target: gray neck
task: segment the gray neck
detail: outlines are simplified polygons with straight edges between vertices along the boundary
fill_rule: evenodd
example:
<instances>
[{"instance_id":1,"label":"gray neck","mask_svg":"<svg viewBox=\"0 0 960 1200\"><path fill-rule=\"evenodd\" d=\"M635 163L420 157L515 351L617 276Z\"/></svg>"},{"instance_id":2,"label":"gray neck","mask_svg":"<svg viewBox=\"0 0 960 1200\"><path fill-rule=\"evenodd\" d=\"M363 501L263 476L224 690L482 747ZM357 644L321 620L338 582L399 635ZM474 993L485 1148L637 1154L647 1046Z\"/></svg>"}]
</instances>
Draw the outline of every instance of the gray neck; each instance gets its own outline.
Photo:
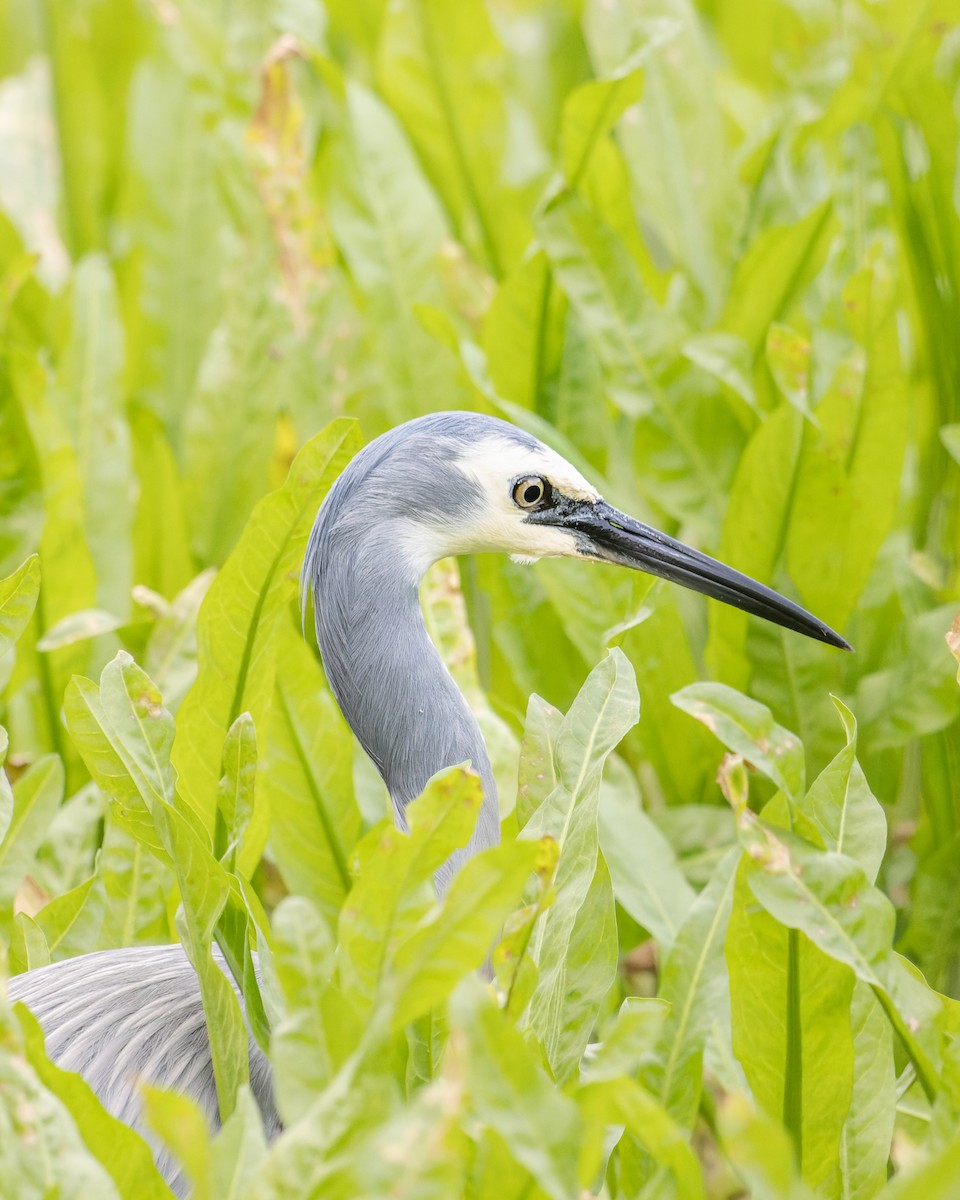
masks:
<instances>
[{"instance_id":1,"label":"gray neck","mask_svg":"<svg viewBox=\"0 0 960 1200\"><path fill-rule=\"evenodd\" d=\"M437 874L437 886L444 891L465 858L500 841L499 814L495 784L480 728L427 634L419 601L421 570L413 565L400 522L361 527L348 518L316 523L307 559L311 569L318 641L327 677L345 718L382 775L392 799L398 825L405 829L405 807L422 792L430 777L439 770L469 760L482 779L484 799L475 833L465 850L457 852Z\"/></svg>"}]
</instances>

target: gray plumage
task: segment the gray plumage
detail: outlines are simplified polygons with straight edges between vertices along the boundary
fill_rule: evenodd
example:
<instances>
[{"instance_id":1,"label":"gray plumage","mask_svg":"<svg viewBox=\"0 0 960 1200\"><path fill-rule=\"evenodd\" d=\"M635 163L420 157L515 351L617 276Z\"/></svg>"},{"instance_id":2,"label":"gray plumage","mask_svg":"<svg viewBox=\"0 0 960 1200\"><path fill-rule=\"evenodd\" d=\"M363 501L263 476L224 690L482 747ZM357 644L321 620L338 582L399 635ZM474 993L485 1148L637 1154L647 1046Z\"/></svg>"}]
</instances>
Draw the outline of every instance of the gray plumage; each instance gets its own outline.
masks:
<instances>
[{"instance_id":1,"label":"gray plumage","mask_svg":"<svg viewBox=\"0 0 960 1200\"><path fill-rule=\"evenodd\" d=\"M180 945L134 947L94 952L36 969L9 980L9 999L26 1003L43 1028L47 1054L60 1068L81 1074L110 1113L140 1132L152 1150L159 1169L177 1196L187 1195L188 1182L174 1157L144 1124L138 1085L142 1080L189 1095L215 1128L220 1122L210 1048L197 977ZM261 1112L266 1135L271 1138L281 1129L273 1094L270 1064L253 1038L249 1036L250 1088ZM214 957L229 979L229 972L219 950L214 946Z\"/></svg>"},{"instance_id":2,"label":"gray plumage","mask_svg":"<svg viewBox=\"0 0 960 1200\"><path fill-rule=\"evenodd\" d=\"M439 542L452 543L486 501L481 488L453 464L464 449L496 431L525 448L536 449L536 440L504 422L475 414L441 413L415 420L388 432L363 449L334 484L317 517L308 543L301 590L312 589L317 639L329 684L343 713L367 754L378 767L393 801L398 825L406 829L404 810L438 770L469 760L481 779L485 796L473 839L436 873L441 893L467 857L499 841L500 830L496 788L482 734L476 720L427 634L419 599L419 587L429 555L419 556L415 549L426 526Z\"/></svg>"},{"instance_id":3,"label":"gray plumage","mask_svg":"<svg viewBox=\"0 0 960 1200\"><path fill-rule=\"evenodd\" d=\"M472 841L436 873L441 894L466 857L500 841L496 788L480 728L427 635L419 601L419 586L426 568L440 557L491 550L526 560L548 555L584 557L649 571L836 646L846 647L842 638L797 605L735 571L612 508L574 467L534 438L501 421L476 414L440 413L409 422L379 437L356 456L330 490L311 531L301 583L302 594L313 593L318 640L328 680L349 724L386 781L399 827L406 827L405 810L435 772L468 759L482 780L484 800ZM172 1159L143 1128L135 1083L142 1079L186 1092L219 1125L216 1091L198 983L181 946L129 948L86 955L27 973L9 982L10 998L27 1002L44 1027L49 1055L63 1067L81 1072L111 1113L144 1132L163 1172L179 1195L187 1187ZM270 1138L280 1129L268 1062L250 1038L251 1082Z\"/></svg>"}]
</instances>

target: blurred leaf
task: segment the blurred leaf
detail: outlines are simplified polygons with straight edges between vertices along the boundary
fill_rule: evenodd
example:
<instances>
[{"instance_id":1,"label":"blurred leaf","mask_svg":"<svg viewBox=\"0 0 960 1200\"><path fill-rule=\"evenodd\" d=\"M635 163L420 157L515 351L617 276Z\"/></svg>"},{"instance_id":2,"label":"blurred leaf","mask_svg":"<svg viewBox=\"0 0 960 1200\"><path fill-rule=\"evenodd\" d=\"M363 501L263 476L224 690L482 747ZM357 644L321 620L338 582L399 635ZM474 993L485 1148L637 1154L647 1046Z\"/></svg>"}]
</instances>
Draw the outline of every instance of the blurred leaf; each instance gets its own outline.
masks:
<instances>
[{"instance_id":1,"label":"blurred leaf","mask_svg":"<svg viewBox=\"0 0 960 1200\"><path fill-rule=\"evenodd\" d=\"M128 1199L169 1197L171 1193L164 1183L155 1165L149 1149L140 1136L106 1111L88 1085L76 1074L61 1070L48 1059L44 1050L43 1035L39 1025L22 1004L15 1010L22 1031L27 1059L48 1092L59 1099L75 1122L79 1133L91 1153L108 1172L120 1196Z\"/></svg>"},{"instance_id":2,"label":"blurred leaf","mask_svg":"<svg viewBox=\"0 0 960 1200\"><path fill-rule=\"evenodd\" d=\"M5 1180L16 1182L18 1200L37 1200L54 1195L73 1200L95 1195L106 1200L119 1200L120 1195L108 1170L89 1153L67 1106L46 1088L30 1063L23 1035L5 1003L0 1015L0 1123L0 1169Z\"/></svg>"},{"instance_id":3,"label":"blurred leaf","mask_svg":"<svg viewBox=\"0 0 960 1200\"><path fill-rule=\"evenodd\" d=\"M0 582L0 657L12 648L31 619L38 597L40 582L40 562L35 554L28 559L10 576Z\"/></svg>"},{"instance_id":4,"label":"blurred leaf","mask_svg":"<svg viewBox=\"0 0 960 1200\"><path fill-rule=\"evenodd\" d=\"M930 1050L938 1044L936 1024L941 1008L933 993L913 979L892 952L893 912L889 899L869 884L860 866L841 853L817 851L806 842L783 831L775 832L745 812L741 817L741 837L750 861L746 879L755 897L782 924L802 930L825 954L851 967L857 976L872 987L930 1095L936 1091L937 1071Z\"/></svg>"},{"instance_id":5,"label":"blurred leaf","mask_svg":"<svg viewBox=\"0 0 960 1200\"><path fill-rule=\"evenodd\" d=\"M423 794L404 811L410 830L409 836L384 821L363 838L351 853L351 871L357 878L341 909L339 923L339 972L345 994L361 1014L371 1007L398 947L433 905L432 875L455 850L467 844L482 803L482 788L478 777L458 766L434 776Z\"/></svg>"},{"instance_id":6,"label":"blurred leaf","mask_svg":"<svg viewBox=\"0 0 960 1200\"><path fill-rule=\"evenodd\" d=\"M400 979L398 1005L394 1014L394 1023L400 1027L440 1004L467 973L482 966L505 919L517 904L524 884L533 867L538 847L524 841L493 848L468 861L455 878L438 911L397 947L394 963ZM596 952L595 941L590 948Z\"/></svg>"},{"instance_id":7,"label":"blurred leaf","mask_svg":"<svg viewBox=\"0 0 960 1200\"><path fill-rule=\"evenodd\" d=\"M577 1192L577 1158L582 1126L577 1108L571 1099L556 1089L532 1057L521 1035L498 1012L475 981L467 980L457 990L451 1001L451 1023L461 1039L464 1075L472 1106L478 1120L494 1129L505 1141L511 1156L528 1169L548 1196L561 1200Z\"/></svg>"},{"instance_id":8,"label":"blurred leaf","mask_svg":"<svg viewBox=\"0 0 960 1200\"><path fill-rule=\"evenodd\" d=\"M73 444L82 491L82 509L85 532L97 573L97 606L122 615L128 613L132 578L132 509L135 496L129 430L123 410L121 385L124 362L124 337L116 286L109 263L100 256L89 256L79 263L73 275L70 336L62 353L52 398ZM106 7L130 9L128 2L113 0ZM135 20L132 13L122 19Z\"/></svg>"},{"instance_id":9,"label":"blurred leaf","mask_svg":"<svg viewBox=\"0 0 960 1200\"><path fill-rule=\"evenodd\" d=\"M62 799L64 783L63 764L56 755L48 755L33 764L13 786L13 803L11 817L0 842L0 910L4 926L9 922L9 910L20 882L29 870L35 855L46 833L47 828Z\"/></svg>"},{"instance_id":10,"label":"blurred leaf","mask_svg":"<svg viewBox=\"0 0 960 1200\"><path fill-rule=\"evenodd\" d=\"M802 219L793 225L772 228L761 233L740 260L735 273L721 324L722 329L741 337L757 356L765 343L771 324L779 318L788 316L797 297L821 269L836 232L831 205L826 201L815 207Z\"/></svg>"},{"instance_id":11,"label":"blurred leaf","mask_svg":"<svg viewBox=\"0 0 960 1200\"><path fill-rule=\"evenodd\" d=\"M476 0L451 6L439 0L406 0L388 7L379 47L377 79L387 101L405 124L460 235L497 278L511 267L530 240L529 222L520 199L522 183L529 183L539 157L537 145L530 146L519 187L506 170L508 147L507 105L503 86L504 56L485 8Z\"/></svg>"},{"instance_id":12,"label":"blurred leaf","mask_svg":"<svg viewBox=\"0 0 960 1200\"><path fill-rule=\"evenodd\" d=\"M104 610L96 609L88 609L68 615L49 628L36 644L37 650L44 652L56 649L93 638L120 629L126 623L124 619Z\"/></svg>"}]
</instances>

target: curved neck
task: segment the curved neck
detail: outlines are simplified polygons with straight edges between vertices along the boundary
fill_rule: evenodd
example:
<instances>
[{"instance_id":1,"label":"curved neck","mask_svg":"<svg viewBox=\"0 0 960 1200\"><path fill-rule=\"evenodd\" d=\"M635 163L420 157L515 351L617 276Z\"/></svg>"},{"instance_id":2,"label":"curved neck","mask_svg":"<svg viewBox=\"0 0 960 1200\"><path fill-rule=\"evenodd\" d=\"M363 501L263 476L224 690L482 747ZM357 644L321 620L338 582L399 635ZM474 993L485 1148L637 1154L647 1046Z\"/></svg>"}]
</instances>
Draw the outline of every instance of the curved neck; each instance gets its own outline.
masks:
<instances>
[{"instance_id":1,"label":"curved neck","mask_svg":"<svg viewBox=\"0 0 960 1200\"><path fill-rule=\"evenodd\" d=\"M425 564L414 566L397 529L366 530L363 535L336 526L324 531L322 548L316 558L313 585L317 634L327 677L344 716L382 776L393 801L398 824L405 829L405 806L419 795L435 772L469 759L481 778L485 799L469 846L458 852L437 873L438 887L444 891L465 858L499 841L500 828L496 789L484 741L476 720L427 634L419 601L419 586Z\"/></svg>"}]
</instances>

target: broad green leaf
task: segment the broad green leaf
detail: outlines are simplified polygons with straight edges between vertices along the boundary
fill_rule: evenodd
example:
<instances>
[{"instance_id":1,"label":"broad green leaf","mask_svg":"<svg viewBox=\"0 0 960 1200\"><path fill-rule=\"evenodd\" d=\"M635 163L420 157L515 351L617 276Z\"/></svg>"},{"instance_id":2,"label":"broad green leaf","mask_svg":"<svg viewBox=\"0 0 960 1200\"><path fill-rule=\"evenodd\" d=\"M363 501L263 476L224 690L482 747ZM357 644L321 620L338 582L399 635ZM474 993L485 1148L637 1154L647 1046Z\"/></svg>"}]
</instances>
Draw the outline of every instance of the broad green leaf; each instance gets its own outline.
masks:
<instances>
[{"instance_id":1,"label":"broad green leaf","mask_svg":"<svg viewBox=\"0 0 960 1200\"><path fill-rule=\"evenodd\" d=\"M664 394L657 374L675 347L676 332L670 321L649 297L636 267L615 233L594 216L581 199L572 192L563 192L549 202L538 217L537 231L559 283L583 321L605 373L608 395L623 413L634 418L657 410L677 438L678 446L694 460L700 454L688 432L681 429L674 410ZM703 464L693 462L694 469Z\"/></svg>"},{"instance_id":2,"label":"broad green leaf","mask_svg":"<svg viewBox=\"0 0 960 1200\"><path fill-rule=\"evenodd\" d=\"M160 807L173 801L175 775L169 758L174 736L174 724L154 683L124 650L102 671L99 690L89 679L73 678L65 696L65 716L74 742L95 781L111 803L113 818L131 835L162 857L167 852L154 822Z\"/></svg>"},{"instance_id":3,"label":"broad green leaf","mask_svg":"<svg viewBox=\"0 0 960 1200\"><path fill-rule=\"evenodd\" d=\"M143 1084L142 1091L143 1111L147 1124L174 1156L177 1183L182 1189L188 1180L192 1187L191 1195L198 1200L211 1200L209 1172L210 1162L210 1132L207 1122L198 1106L186 1095L157 1088L149 1084Z\"/></svg>"},{"instance_id":4,"label":"broad green leaf","mask_svg":"<svg viewBox=\"0 0 960 1200\"><path fill-rule=\"evenodd\" d=\"M876 1195L879 1200L951 1200L955 1192L957 1179L960 1174L960 1143L952 1139L925 1162L890 1181Z\"/></svg>"},{"instance_id":5,"label":"broad green leaf","mask_svg":"<svg viewBox=\"0 0 960 1200\"><path fill-rule=\"evenodd\" d=\"M548 1196L563 1200L577 1192L578 1145L582 1134L582 1121L574 1102L555 1087L536 1062L520 1034L504 1018L474 980L465 980L451 999L451 1023L460 1040L465 1083L476 1118L496 1131L506 1142L510 1155L528 1169Z\"/></svg>"},{"instance_id":6,"label":"broad green leaf","mask_svg":"<svg viewBox=\"0 0 960 1200\"><path fill-rule=\"evenodd\" d=\"M40 563L37 555L32 555L10 576L0 582L0 656L6 654L13 646L29 622L37 602L40 583Z\"/></svg>"},{"instance_id":7,"label":"broad green leaf","mask_svg":"<svg viewBox=\"0 0 960 1200\"><path fill-rule=\"evenodd\" d=\"M5 1003L0 1013L0 1043L4 1051L0 1058L0 1171L5 1182L16 1181L16 1200L38 1200L55 1195L66 1200L82 1200L93 1195L106 1200L119 1200L120 1194L108 1170L89 1153L67 1105L47 1088L31 1064L23 1035L10 1009Z\"/></svg>"},{"instance_id":8,"label":"broad green leaf","mask_svg":"<svg viewBox=\"0 0 960 1200\"><path fill-rule=\"evenodd\" d=\"M356 1014L345 1005L333 979L335 970L335 947L329 925L317 908L302 896L287 897L273 914L275 969L284 994L285 1012L272 1031L271 1060L274 1066L277 1101L286 1124L291 1124L306 1112L331 1080L359 1039Z\"/></svg>"},{"instance_id":9,"label":"broad green leaf","mask_svg":"<svg viewBox=\"0 0 960 1200\"><path fill-rule=\"evenodd\" d=\"M831 1195L838 1192L841 1135L850 1105L854 1074L854 1046L849 1015L854 976L848 968L828 957L805 937L783 927L758 905L747 883L748 868L743 860L738 871L725 943L725 956L730 979L733 1049L746 1074L755 1100L770 1116L782 1122L792 1134L805 1181Z\"/></svg>"},{"instance_id":10,"label":"broad green leaf","mask_svg":"<svg viewBox=\"0 0 960 1200\"><path fill-rule=\"evenodd\" d=\"M696 1200L705 1195L699 1162L683 1128L673 1120L661 1104L634 1080L622 1076L609 1081L588 1084L575 1093L578 1105L585 1116L605 1125L622 1124L649 1152L653 1160L667 1169L679 1196Z\"/></svg>"},{"instance_id":11,"label":"broad green leaf","mask_svg":"<svg viewBox=\"0 0 960 1200\"><path fill-rule=\"evenodd\" d=\"M717 866L710 881L694 902L662 969L660 997L672 1006L657 1047L657 1059L647 1073L649 1088L678 1123L690 1128L695 1118L700 1100L702 1054L718 991L723 985L723 945L731 907L739 849L728 852Z\"/></svg>"},{"instance_id":12,"label":"broad green leaf","mask_svg":"<svg viewBox=\"0 0 960 1200\"><path fill-rule=\"evenodd\" d=\"M11 946L11 969L20 972L37 966L75 956L97 946L97 940L104 918L104 897L96 875L50 901L32 919L22 912L17 914Z\"/></svg>"},{"instance_id":13,"label":"broad green leaf","mask_svg":"<svg viewBox=\"0 0 960 1200\"><path fill-rule=\"evenodd\" d=\"M248 1179L264 1160L267 1150L260 1111L249 1089L245 1087L239 1091L235 1109L210 1146L210 1177L211 1195L220 1200L238 1200L245 1192Z\"/></svg>"},{"instance_id":14,"label":"broad green leaf","mask_svg":"<svg viewBox=\"0 0 960 1200\"><path fill-rule=\"evenodd\" d=\"M397 947L393 963L399 979L394 1021L397 1026L402 1026L441 1003L467 973L482 966L507 915L516 907L537 855L537 845L516 841L496 847L468 861L455 878L438 911L429 914L420 927ZM597 953L595 941L590 948Z\"/></svg>"},{"instance_id":15,"label":"broad green leaf","mask_svg":"<svg viewBox=\"0 0 960 1200\"><path fill-rule=\"evenodd\" d=\"M70 614L58 621L38 639L36 646L39 651L45 652L97 637L103 634L113 632L123 627L125 619L101 609L89 609Z\"/></svg>"},{"instance_id":16,"label":"broad green leaf","mask_svg":"<svg viewBox=\"0 0 960 1200\"><path fill-rule=\"evenodd\" d=\"M643 82L643 73L639 64L645 55L641 54L623 64L610 76L585 83L569 94L565 102L561 121L560 144L560 161L567 183L572 187L577 187L585 173L596 145L615 125L624 112L640 98Z\"/></svg>"},{"instance_id":17,"label":"broad green leaf","mask_svg":"<svg viewBox=\"0 0 960 1200\"><path fill-rule=\"evenodd\" d=\"M12 789L8 778L3 766L9 747L9 737L5 728L0 725L0 847L2 847L13 816L14 806L14 799Z\"/></svg>"},{"instance_id":18,"label":"broad green leaf","mask_svg":"<svg viewBox=\"0 0 960 1200\"><path fill-rule=\"evenodd\" d=\"M242 713L231 726L224 741L223 756L223 773L217 795L218 833L222 828L223 842L219 858L229 872L239 871L248 878L260 857L267 833L268 817L263 807L256 804L255 783L258 761L257 738L253 720L249 713Z\"/></svg>"},{"instance_id":19,"label":"broad green leaf","mask_svg":"<svg viewBox=\"0 0 960 1200\"><path fill-rule=\"evenodd\" d=\"M801 803L801 811L813 818L828 848L847 855L858 862L871 882L875 882L886 847L887 836L886 819L882 808L872 793L856 757L857 743L857 723L855 717L841 701L834 697L833 701L845 730L847 744L815 780Z\"/></svg>"},{"instance_id":20,"label":"broad green leaf","mask_svg":"<svg viewBox=\"0 0 960 1200\"><path fill-rule=\"evenodd\" d=\"M77 265L72 280L70 335L61 355L53 399L73 443L82 490L84 528L97 575L97 607L123 616L129 609L133 551L132 536L135 484L133 479L129 429L123 409L122 376L124 365L124 334L120 319L119 300L111 266L105 257L90 255ZM131 7L126 0L113 4L122 11Z\"/></svg>"},{"instance_id":21,"label":"broad green leaf","mask_svg":"<svg viewBox=\"0 0 960 1200\"><path fill-rule=\"evenodd\" d=\"M854 275L844 290L844 311L862 348L853 362L842 363L831 386L815 408L818 429L805 428L786 549L786 562L806 605L837 628L843 629L869 578L878 552L895 521L911 404L903 383L897 345L895 295L890 267L879 256Z\"/></svg>"},{"instance_id":22,"label":"broad green leaf","mask_svg":"<svg viewBox=\"0 0 960 1200\"><path fill-rule=\"evenodd\" d=\"M798 297L822 267L836 232L831 205L826 201L811 209L809 213L793 225L770 228L760 233L739 261L721 322L721 328L742 338L757 356L765 344L769 327L779 318L787 317Z\"/></svg>"},{"instance_id":23,"label":"broad green leaf","mask_svg":"<svg viewBox=\"0 0 960 1200\"><path fill-rule=\"evenodd\" d=\"M160 1176L149 1148L139 1135L107 1112L95 1094L79 1075L61 1070L46 1057L43 1034L38 1023L23 1005L18 1005L16 1012L22 1032L27 1060L46 1089L62 1103L76 1124L79 1133L91 1154L108 1172L120 1197L133 1200L169 1197L171 1193Z\"/></svg>"},{"instance_id":24,"label":"broad green leaf","mask_svg":"<svg viewBox=\"0 0 960 1200\"><path fill-rule=\"evenodd\" d=\"M270 813L270 843L273 858L289 890L314 900L333 924L352 883L347 862L360 831L360 815L352 794L353 739L327 688L320 668L296 629L282 630L279 644L286 669L277 676L266 741L266 750L256 785Z\"/></svg>"},{"instance_id":25,"label":"broad green leaf","mask_svg":"<svg viewBox=\"0 0 960 1200\"><path fill-rule=\"evenodd\" d=\"M404 812L411 833L405 834L386 821L375 827L353 850L349 863L357 879L342 906L339 921L339 972L344 992L360 1013L370 1009L396 949L434 903L433 873L471 837L484 795L478 776L459 767L435 775L422 795Z\"/></svg>"},{"instance_id":26,"label":"broad green leaf","mask_svg":"<svg viewBox=\"0 0 960 1200\"><path fill-rule=\"evenodd\" d=\"M850 1014L854 1044L853 1090L848 1114L842 1131L839 1152L841 1194L845 1200L865 1200L876 1195L886 1181L896 1113L895 1095L896 1087L892 1030L878 1001L866 984L859 980L855 983Z\"/></svg>"},{"instance_id":27,"label":"broad green leaf","mask_svg":"<svg viewBox=\"0 0 960 1200\"><path fill-rule=\"evenodd\" d=\"M771 583L786 533L790 516L804 426L803 418L786 403L765 420L753 434L741 456L731 488L717 557L763 583ZM707 650L707 660L713 674L735 687L744 688L749 685L751 668L746 652L749 616L734 607L718 603L709 606L710 632Z\"/></svg>"},{"instance_id":28,"label":"broad green leaf","mask_svg":"<svg viewBox=\"0 0 960 1200\"><path fill-rule=\"evenodd\" d=\"M740 755L769 778L793 800L798 801L804 790L805 763L803 747L796 735L776 724L768 708L722 684L701 683L690 685L671 697L673 703L699 720L731 750Z\"/></svg>"},{"instance_id":29,"label":"broad green leaf","mask_svg":"<svg viewBox=\"0 0 960 1200\"><path fill-rule=\"evenodd\" d=\"M740 816L740 834L749 862L746 879L756 899L782 924L801 930L828 956L852 968L857 977L872 987L909 1056L926 1091L932 1096L937 1087L938 1029L941 1007L936 995L913 977L892 950L894 910L886 896L871 885L857 862L837 852L823 852L785 831L774 831L744 811Z\"/></svg>"},{"instance_id":30,"label":"broad green leaf","mask_svg":"<svg viewBox=\"0 0 960 1200\"><path fill-rule=\"evenodd\" d=\"M496 278L503 275L517 260L530 241L529 206L523 203L524 186L537 182L540 148L533 141L527 161L512 179L505 169L509 146L508 110L503 85L506 63L486 8L476 0L450 6L441 0L403 0L387 9L379 47L377 80L385 98L404 123L425 164L430 177L465 244Z\"/></svg>"},{"instance_id":31,"label":"broad green leaf","mask_svg":"<svg viewBox=\"0 0 960 1200\"><path fill-rule=\"evenodd\" d=\"M371 349L384 378L379 400L385 421L397 424L415 409L443 404L454 406L457 386L455 364L436 352L432 340L415 315L415 304L441 304L443 296L439 267L447 234L445 217L438 198L426 182L395 116L373 93L353 82L346 85L342 111L343 129L332 142L319 167L329 199L331 230L365 302L365 323L370 332Z\"/></svg>"},{"instance_id":32,"label":"broad green leaf","mask_svg":"<svg viewBox=\"0 0 960 1200\"><path fill-rule=\"evenodd\" d=\"M677 864L673 847L639 805L627 794L613 787L601 786L599 820L600 845L612 878L614 893L618 903L657 940L662 954L668 954L695 898L694 893Z\"/></svg>"},{"instance_id":33,"label":"broad green leaf","mask_svg":"<svg viewBox=\"0 0 960 1200\"><path fill-rule=\"evenodd\" d=\"M9 921L8 913L18 887L29 870L38 849L46 834L48 826L59 806L63 795L64 773L61 760L56 755L48 755L33 764L18 780L12 789L13 801L11 817L0 845L0 909L4 925Z\"/></svg>"},{"instance_id":34,"label":"broad green leaf","mask_svg":"<svg viewBox=\"0 0 960 1200\"><path fill-rule=\"evenodd\" d=\"M182 795L212 831L224 736L241 712L250 711L256 725L265 729L275 671L275 626L278 613L296 594L296 576L316 512L331 483L358 447L352 424L337 421L306 445L293 463L285 486L258 503L236 547L204 599L198 621L199 674L181 706L173 755Z\"/></svg>"},{"instance_id":35,"label":"broad green leaf","mask_svg":"<svg viewBox=\"0 0 960 1200\"><path fill-rule=\"evenodd\" d=\"M598 817L600 778L604 760L639 718L639 701L633 669L621 651L614 649L593 671L560 725L555 750L558 783L525 825L522 836L532 839L555 838L561 851L555 878L557 898L535 930L529 949L540 973L525 1021L540 1040L557 1078L565 1078L575 1069L590 1036L599 1004L599 992L611 984L617 951L602 909L605 902L612 918L612 893L605 865L598 868ZM597 939L593 981L585 976L581 940L588 932ZM571 979L576 976L577 990L568 989L568 957ZM584 912L584 923L578 928L579 915L589 896L591 901Z\"/></svg>"},{"instance_id":36,"label":"broad green leaf","mask_svg":"<svg viewBox=\"0 0 960 1200\"><path fill-rule=\"evenodd\" d=\"M556 786L555 744L562 722L563 714L534 693L528 702L520 760L516 812L518 823L522 828Z\"/></svg>"}]
</instances>

